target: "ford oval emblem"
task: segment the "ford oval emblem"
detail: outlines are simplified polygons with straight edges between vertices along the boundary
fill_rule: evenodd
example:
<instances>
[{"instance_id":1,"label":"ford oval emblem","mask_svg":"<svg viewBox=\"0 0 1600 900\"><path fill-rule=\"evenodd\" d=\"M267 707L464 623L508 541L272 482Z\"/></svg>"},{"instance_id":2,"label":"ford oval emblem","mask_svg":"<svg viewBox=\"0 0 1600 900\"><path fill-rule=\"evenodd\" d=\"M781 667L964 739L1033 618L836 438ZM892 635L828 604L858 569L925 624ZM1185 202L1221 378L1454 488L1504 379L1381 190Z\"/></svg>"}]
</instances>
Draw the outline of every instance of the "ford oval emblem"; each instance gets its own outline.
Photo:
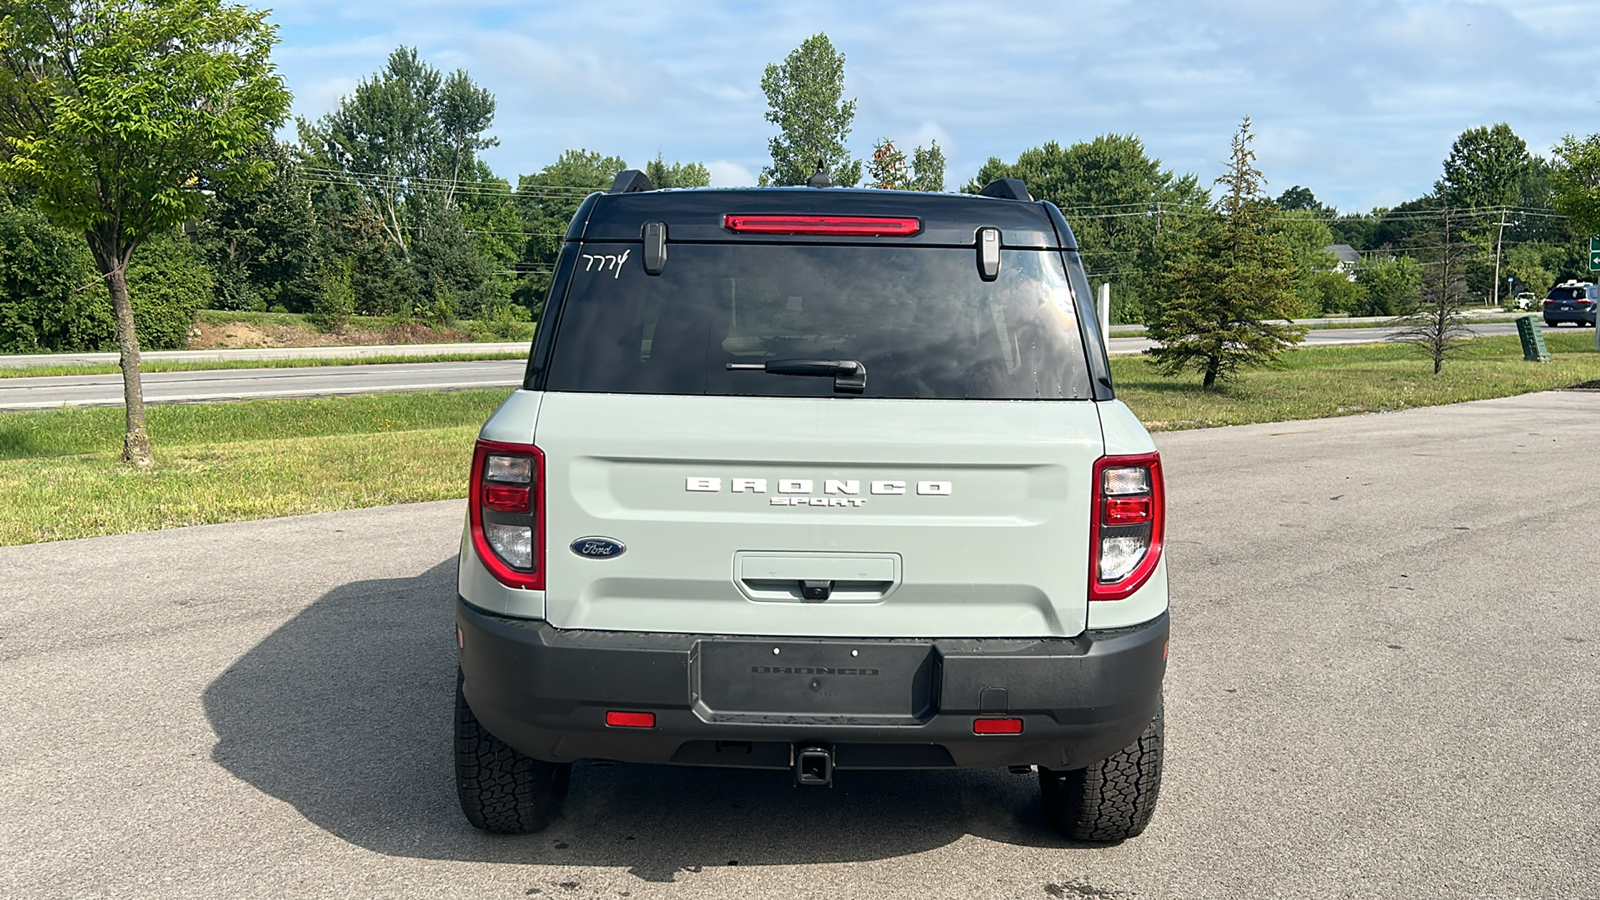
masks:
<instances>
[{"instance_id":1,"label":"ford oval emblem","mask_svg":"<svg viewBox=\"0 0 1600 900\"><path fill-rule=\"evenodd\" d=\"M571 551L582 557L597 559L608 559L617 557L626 552L626 546L621 542L604 536L588 536L579 538L570 545Z\"/></svg>"}]
</instances>

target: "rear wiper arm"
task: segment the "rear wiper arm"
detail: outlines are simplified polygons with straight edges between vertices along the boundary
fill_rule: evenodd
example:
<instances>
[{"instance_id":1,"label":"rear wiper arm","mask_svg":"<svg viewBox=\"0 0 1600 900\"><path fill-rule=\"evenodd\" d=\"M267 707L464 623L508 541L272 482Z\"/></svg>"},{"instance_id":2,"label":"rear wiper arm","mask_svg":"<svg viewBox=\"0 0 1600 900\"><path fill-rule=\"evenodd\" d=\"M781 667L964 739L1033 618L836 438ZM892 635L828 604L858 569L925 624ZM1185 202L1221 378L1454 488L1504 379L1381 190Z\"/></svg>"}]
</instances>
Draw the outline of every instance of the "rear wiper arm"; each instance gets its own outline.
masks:
<instances>
[{"instance_id":1,"label":"rear wiper arm","mask_svg":"<svg viewBox=\"0 0 1600 900\"><path fill-rule=\"evenodd\" d=\"M769 374L834 377L834 391L844 393L863 393L866 385L866 366L860 360L849 360L806 358L769 360L763 363L728 363L725 368L731 371L738 370L763 371Z\"/></svg>"}]
</instances>

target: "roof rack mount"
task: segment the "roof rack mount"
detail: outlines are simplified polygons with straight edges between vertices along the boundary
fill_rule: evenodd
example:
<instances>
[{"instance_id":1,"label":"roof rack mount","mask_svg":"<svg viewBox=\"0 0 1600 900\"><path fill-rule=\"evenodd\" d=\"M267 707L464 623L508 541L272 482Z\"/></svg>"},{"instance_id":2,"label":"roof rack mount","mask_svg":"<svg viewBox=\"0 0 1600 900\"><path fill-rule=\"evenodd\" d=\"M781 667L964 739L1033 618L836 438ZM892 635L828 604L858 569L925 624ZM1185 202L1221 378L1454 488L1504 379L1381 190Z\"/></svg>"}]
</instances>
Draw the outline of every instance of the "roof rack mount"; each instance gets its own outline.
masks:
<instances>
[{"instance_id":1,"label":"roof rack mount","mask_svg":"<svg viewBox=\"0 0 1600 900\"><path fill-rule=\"evenodd\" d=\"M655 190L653 184L647 175L639 170L627 169L617 173L612 185L608 192L613 194L649 191Z\"/></svg>"},{"instance_id":2,"label":"roof rack mount","mask_svg":"<svg viewBox=\"0 0 1600 900\"><path fill-rule=\"evenodd\" d=\"M1031 203L1034 199L1022 180L1014 178L1001 178L990 182L979 191L979 195L1003 199L1019 200Z\"/></svg>"}]
</instances>

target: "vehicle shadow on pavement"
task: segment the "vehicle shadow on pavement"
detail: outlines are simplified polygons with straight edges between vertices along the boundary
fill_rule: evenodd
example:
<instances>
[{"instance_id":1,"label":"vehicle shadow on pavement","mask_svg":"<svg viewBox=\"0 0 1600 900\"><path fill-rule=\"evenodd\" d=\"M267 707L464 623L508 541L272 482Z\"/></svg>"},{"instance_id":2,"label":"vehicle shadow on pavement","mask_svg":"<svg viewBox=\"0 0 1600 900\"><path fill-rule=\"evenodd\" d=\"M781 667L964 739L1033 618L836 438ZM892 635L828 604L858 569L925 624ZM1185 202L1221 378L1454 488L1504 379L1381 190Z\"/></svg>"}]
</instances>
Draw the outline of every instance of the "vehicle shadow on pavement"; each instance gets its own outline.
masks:
<instances>
[{"instance_id":1,"label":"vehicle shadow on pavement","mask_svg":"<svg viewBox=\"0 0 1600 900\"><path fill-rule=\"evenodd\" d=\"M996 770L956 772L842 772L833 788L796 788L789 773L581 763L575 767L564 815L545 832L527 836L492 836L476 832L461 816L454 792L452 751L454 559L413 578L356 582L332 590L245 654L205 689L203 706L218 739L212 759L250 785L295 807L308 821L345 841L380 853L410 857L543 865L621 867L648 881L672 881L677 872L726 865L787 865L891 858L933 849L969 835L1024 846L1069 846L1046 827L1034 778Z\"/></svg>"}]
</instances>

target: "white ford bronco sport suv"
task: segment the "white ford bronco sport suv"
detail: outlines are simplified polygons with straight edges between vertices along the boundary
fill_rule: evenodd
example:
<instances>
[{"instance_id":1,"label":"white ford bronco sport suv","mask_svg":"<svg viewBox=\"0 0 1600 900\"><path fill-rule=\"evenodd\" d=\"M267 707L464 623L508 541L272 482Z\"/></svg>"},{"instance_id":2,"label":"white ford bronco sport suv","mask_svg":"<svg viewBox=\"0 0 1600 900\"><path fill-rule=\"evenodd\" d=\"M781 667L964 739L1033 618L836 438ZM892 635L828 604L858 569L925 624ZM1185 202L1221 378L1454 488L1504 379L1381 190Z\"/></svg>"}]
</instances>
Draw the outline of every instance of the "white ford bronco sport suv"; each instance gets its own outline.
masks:
<instances>
[{"instance_id":1,"label":"white ford bronco sport suv","mask_svg":"<svg viewBox=\"0 0 1600 900\"><path fill-rule=\"evenodd\" d=\"M1162 691L1168 636L1162 468L1150 436L1115 394L1076 242L1060 211L1013 180L996 181L976 196L818 187L657 191L631 170L581 204L569 228L523 383L486 422L476 446L459 568L456 775L461 806L472 825L493 832L534 832L558 814L575 759L789 770L800 785L829 785L839 770L996 767L1037 770L1050 823L1070 839L1113 842L1142 833L1156 804L1162 765Z\"/></svg>"}]
</instances>

